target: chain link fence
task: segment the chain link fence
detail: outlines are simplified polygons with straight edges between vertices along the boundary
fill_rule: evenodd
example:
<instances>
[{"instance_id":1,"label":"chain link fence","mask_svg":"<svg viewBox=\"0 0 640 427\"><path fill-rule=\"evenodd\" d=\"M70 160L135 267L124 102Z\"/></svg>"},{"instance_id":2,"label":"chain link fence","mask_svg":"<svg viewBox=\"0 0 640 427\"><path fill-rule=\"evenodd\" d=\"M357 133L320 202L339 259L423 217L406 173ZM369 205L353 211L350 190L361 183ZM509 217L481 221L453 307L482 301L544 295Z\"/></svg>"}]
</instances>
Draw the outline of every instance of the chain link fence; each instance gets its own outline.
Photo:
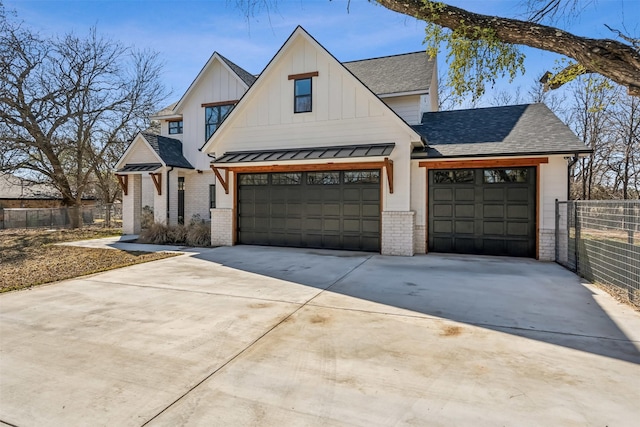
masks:
<instances>
[{"instance_id":1,"label":"chain link fence","mask_svg":"<svg viewBox=\"0 0 640 427\"><path fill-rule=\"evenodd\" d=\"M557 262L592 282L601 284L636 307L640 307L640 200L619 200L617 201L578 201L556 202L556 238L555 257Z\"/></svg>"},{"instance_id":2,"label":"chain link fence","mask_svg":"<svg viewBox=\"0 0 640 427\"><path fill-rule=\"evenodd\" d=\"M69 228L76 223L79 227L88 226L93 226L109 228L113 227L117 228L122 226L122 208L120 204L109 204L107 205L86 206L80 207L50 208L0 208L0 229L12 229L21 228L25 229L36 228Z\"/></svg>"}]
</instances>

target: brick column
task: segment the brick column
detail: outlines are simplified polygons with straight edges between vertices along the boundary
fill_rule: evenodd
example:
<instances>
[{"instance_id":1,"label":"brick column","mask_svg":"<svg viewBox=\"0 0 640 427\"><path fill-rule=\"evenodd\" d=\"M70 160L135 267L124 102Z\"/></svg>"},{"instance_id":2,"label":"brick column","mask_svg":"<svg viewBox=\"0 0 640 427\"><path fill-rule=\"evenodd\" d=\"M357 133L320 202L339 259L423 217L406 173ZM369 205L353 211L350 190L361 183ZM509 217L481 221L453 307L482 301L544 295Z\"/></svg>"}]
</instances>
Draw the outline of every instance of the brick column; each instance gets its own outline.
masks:
<instances>
[{"instance_id":1,"label":"brick column","mask_svg":"<svg viewBox=\"0 0 640 427\"><path fill-rule=\"evenodd\" d=\"M555 261L555 230L551 229L540 229L539 234L539 246L538 259L541 261Z\"/></svg>"},{"instance_id":2,"label":"brick column","mask_svg":"<svg viewBox=\"0 0 640 427\"><path fill-rule=\"evenodd\" d=\"M123 234L139 234L141 227L141 214L142 192L142 182L141 175L138 174L128 175L128 195L123 195Z\"/></svg>"},{"instance_id":3,"label":"brick column","mask_svg":"<svg viewBox=\"0 0 640 427\"><path fill-rule=\"evenodd\" d=\"M414 234L415 212L411 211L384 211L382 214L382 247L381 254L386 255L413 256L414 252Z\"/></svg>"},{"instance_id":4,"label":"brick column","mask_svg":"<svg viewBox=\"0 0 640 427\"><path fill-rule=\"evenodd\" d=\"M211 246L233 246L233 210L226 208L217 208L215 209L211 209Z\"/></svg>"},{"instance_id":5,"label":"brick column","mask_svg":"<svg viewBox=\"0 0 640 427\"><path fill-rule=\"evenodd\" d=\"M415 225L414 244L414 253L419 254L425 254L427 250L426 239L426 225Z\"/></svg>"}]
</instances>

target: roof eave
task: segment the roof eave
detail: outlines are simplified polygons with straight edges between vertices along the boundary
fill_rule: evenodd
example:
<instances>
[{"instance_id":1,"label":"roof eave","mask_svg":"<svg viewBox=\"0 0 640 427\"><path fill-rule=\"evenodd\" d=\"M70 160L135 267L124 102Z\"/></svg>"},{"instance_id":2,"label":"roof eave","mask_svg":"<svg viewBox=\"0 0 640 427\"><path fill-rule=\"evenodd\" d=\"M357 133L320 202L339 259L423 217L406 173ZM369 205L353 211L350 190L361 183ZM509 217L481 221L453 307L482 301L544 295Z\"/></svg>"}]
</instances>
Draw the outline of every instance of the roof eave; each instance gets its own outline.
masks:
<instances>
[{"instance_id":1,"label":"roof eave","mask_svg":"<svg viewBox=\"0 0 640 427\"><path fill-rule=\"evenodd\" d=\"M506 153L478 153L472 154L452 155L432 156L428 156L427 153L415 152L411 154L411 160L433 160L461 158L499 157L511 157L534 156L559 155L576 155L580 157L584 157L593 151L589 149L584 150L580 149L581 150L558 150L539 152L528 152ZM431 148L435 148L438 146L431 146Z\"/></svg>"},{"instance_id":2,"label":"roof eave","mask_svg":"<svg viewBox=\"0 0 640 427\"><path fill-rule=\"evenodd\" d=\"M396 92L389 93L375 94L380 98L386 98L404 96L420 95L424 95L429 94L429 89L427 88L425 89L421 89L412 91Z\"/></svg>"}]
</instances>

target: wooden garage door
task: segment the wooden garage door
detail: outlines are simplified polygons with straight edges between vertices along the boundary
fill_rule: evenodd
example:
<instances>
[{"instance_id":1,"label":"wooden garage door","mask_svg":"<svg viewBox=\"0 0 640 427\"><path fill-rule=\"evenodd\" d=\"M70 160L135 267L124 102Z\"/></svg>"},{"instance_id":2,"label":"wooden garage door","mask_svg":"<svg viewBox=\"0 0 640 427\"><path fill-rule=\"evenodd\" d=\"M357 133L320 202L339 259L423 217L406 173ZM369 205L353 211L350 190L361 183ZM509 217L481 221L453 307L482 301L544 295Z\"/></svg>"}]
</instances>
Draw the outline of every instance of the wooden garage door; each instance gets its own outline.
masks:
<instances>
[{"instance_id":1,"label":"wooden garage door","mask_svg":"<svg viewBox=\"0 0 640 427\"><path fill-rule=\"evenodd\" d=\"M238 178L238 242L244 244L376 251L380 251L380 170L361 170L357 171L334 171L255 174L241 174Z\"/></svg>"},{"instance_id":2,"label":"wooden garage door","mask_svg":"<svg viewBox=\"0 0 640 427\"><path fill-rule=\"evenodd\" d=\"M535 257L536 168L532 167L519 168L434 170L429 170L429 219L428 242L429 251L459 253Z\"/></svg>"}]
</instances>

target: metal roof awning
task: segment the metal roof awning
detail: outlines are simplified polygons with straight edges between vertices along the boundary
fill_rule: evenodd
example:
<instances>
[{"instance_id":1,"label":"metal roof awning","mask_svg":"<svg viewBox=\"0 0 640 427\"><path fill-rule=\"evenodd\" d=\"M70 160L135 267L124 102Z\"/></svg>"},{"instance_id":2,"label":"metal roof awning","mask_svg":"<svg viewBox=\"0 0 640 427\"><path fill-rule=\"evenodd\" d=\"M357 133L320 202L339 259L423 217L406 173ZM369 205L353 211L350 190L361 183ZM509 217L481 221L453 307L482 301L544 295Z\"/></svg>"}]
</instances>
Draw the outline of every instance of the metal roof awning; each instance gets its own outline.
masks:
<instances>
[{"instance_id":1,"label":"metal roof awning","mask_svg":"<svg viewBox=\"0 0 640 427\"><path fill-rule=\"evenodd\" d=\"M126 164L124 167L117 170L118 173L137 172L152 172L162 167L161 163L139 163L137 164Z\"/></svg>"},{"instance_id":2,"label":"metal roof awning","mask_svg":"<svg viewBox=\"0 0 640 427\"><path fill-rule=\"evenodd\" d=\"M214 164L229 163L268 162L274 162L308 160L327 160L345 158L378 157L389 156L395 147L395 143L388 143L384 144L371 144L340 146L300 148L248 151L228 152L213 162Z\"/></svg>"}]
</instances>

